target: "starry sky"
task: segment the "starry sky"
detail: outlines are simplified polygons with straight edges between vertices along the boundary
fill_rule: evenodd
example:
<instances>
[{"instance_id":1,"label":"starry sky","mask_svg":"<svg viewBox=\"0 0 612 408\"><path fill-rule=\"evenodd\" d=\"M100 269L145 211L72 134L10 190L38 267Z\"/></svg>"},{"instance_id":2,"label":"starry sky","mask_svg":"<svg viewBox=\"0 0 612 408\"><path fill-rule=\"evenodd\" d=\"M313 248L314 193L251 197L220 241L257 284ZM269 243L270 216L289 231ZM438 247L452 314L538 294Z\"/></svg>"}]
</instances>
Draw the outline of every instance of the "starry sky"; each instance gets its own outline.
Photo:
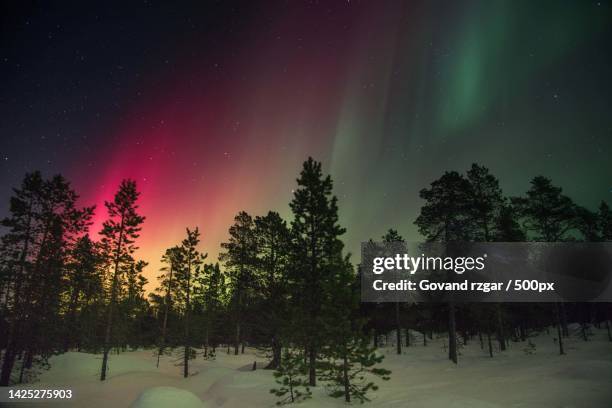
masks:
<instances>
[{"instance_id":1,"label":"starry sky","mask_svg":"<svg viewBox=\"0 0 612 408\"><path fill-rule=\"evenodd\" d=\"M508 195L525 193L533 175L549 176L580 204L593 208L603 199L612 202L612 7L611 1L329 1L311 1L101 2L3 2L0 8L0 216L6 214L12 186L17 186L25 172L39 169L46 175L61 173L71 180L84 205L98 204L95 231L104 219L103 202L111 198L121 178L135 178L142 192L141 211L146 217L138 256L150 262L148 277L154 277L162 251L182 238L185 227L199 226L203 234L202 247L214 260L235 214L241 209L255 215L274 210L289 218L289 203L302 162L310 155L322 162L335 181L348 249L357 253L359 241L378 236L392 226L410 240L420 239L413 222L421 205L417 192L446 170L466 170L473 161L489 166Z\"/></svg>"}]
</instances>

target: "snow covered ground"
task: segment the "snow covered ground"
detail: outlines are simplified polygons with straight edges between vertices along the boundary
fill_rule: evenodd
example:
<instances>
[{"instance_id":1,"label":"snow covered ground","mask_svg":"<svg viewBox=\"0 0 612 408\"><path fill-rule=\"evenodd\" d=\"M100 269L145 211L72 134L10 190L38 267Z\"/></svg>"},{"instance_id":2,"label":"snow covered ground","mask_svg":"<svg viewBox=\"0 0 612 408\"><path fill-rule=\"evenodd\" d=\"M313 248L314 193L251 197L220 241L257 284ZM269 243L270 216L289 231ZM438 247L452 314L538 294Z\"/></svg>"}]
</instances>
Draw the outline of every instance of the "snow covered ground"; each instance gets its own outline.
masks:
<instances>
[{"instance_id":1,"label":"snow covered ground","mask_svg":"<svg viewBox=\"0 0 612 408\"><path fill-rule=\"evenodd\" d=\"M390 382L377 381L381 388L372 395L371 407L494 408L503 407L526 408L612 407L612 343L608 341L605 330L594 330L594 335L586 343L576 335L566 341L567 356L559 356L557 346L553 341L553 332L531 339L536 345L535 354L525 354L526 343L510 343L510 349L491 358L481 349L477 338L461 350L457 367L446 359L445 339L436 339L423 346L421 337L400 356L396 355L393 343L380 350L387 356L382 366L393 371ZM74 352L54 357L51 361L52 368L42 374L38 383L32 384L32 388L71 388L74 393L74 399L44 406L103 408L159 408L228 407L274 407L275 397L268 391L276 385L271 371L261 369L250 371L253 361L258 360L258 368L265 365L252 349L239 356L228 355L220 350L215 361L204 361L201 357L191 363L191 377L182 379L180 367L174 366L173 357L163 357L159 368L154 367L156 360L151 351L129 352L111 356L109 378L104 382L97 381L101 356ZM345 402L327 396L324 387L317 387L313 393L313 398L297 405L301 407L343 407Z\"/></svg>"}]
</instances>

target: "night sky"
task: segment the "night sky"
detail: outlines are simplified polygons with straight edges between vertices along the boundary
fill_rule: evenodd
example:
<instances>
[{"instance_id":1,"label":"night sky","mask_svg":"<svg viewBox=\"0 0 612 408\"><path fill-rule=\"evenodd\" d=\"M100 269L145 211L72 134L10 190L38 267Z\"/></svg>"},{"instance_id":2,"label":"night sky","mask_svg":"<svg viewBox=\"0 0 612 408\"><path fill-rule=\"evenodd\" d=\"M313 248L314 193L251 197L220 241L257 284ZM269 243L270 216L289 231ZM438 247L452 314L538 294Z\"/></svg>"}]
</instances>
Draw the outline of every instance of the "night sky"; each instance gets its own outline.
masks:
<instances>
[{"instance_id":1,"label":"night sky","mask_svg":"<svg viewBox=\"0 0 612 408\"><path fill-rule=\"evenodd\" d=\"M243 209L255 215L274 210L289 218L288 206L301 164L310 155L321 161L334 178L349 250L356 252L360 241L379 236L391 226L411 240L420 239L413 223L421 204L417 192L446 170L465 170L475 161L490 167L508 195L524 194L533 175L549 176L580 204L593 208L603 199L612 202L612 4L608 1L532 1L434 2L366 1L199 2L190 5L186 2L60 2L56 4L3 2L0 11L0 215L6 215L11 188L18 185L25 172L40 169L46 176L62 172L80 193L84 205L98 204L96 231L105 215L101 204L112 196L122 178L135 178L142 192L141 211L146 217L138 255L153 263L147 275L153 277L161 252L182 238L185 227L198 225L203 233L203 247L214 259L234 215Z\"/></svg>"}]
</instances>

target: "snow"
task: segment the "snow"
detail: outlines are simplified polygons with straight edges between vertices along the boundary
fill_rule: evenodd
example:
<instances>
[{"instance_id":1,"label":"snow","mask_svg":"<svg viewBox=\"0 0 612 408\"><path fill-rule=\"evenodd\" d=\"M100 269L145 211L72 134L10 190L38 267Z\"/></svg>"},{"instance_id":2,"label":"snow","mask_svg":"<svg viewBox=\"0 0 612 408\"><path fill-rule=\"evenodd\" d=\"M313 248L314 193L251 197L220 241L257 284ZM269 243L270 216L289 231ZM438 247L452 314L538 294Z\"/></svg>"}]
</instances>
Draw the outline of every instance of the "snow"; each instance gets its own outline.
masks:
<instances>
[{"instance_id":1,"label":"snow","mask_svg":"<svg viewBox=\"0 0 612 408\"><path fill-rule=\"evenodd\" d=\"M370 407L445 408L565 408L584 407L595 408L612 406L612 342L608 341L605 330L593 329L594 334L586 343L576 334L565 340L566 355L558 356L558 347L554 340L556 329L530 339L537 346L533 355L525 353L527 342L510 342L509 349L490 358L487 350L481 350L477 336L460 350L459 363L456 367L446 358L445 337L435 338L424 348L421 334L415 331L410 345L401 356L395 355L394 334L388 334L389 343L379 350L386 357L381 366L392 371L391 381L376 380L379 390L371 394ZM103 408L143 407L236 407L273 407L277 399L268 391L276 386L271 371L262 369L266 361L249 348L244 355L230 355L218 348L216 361L199 358L190 363L190 377L183 378L174 356L163 356L158 369L152 350L143 350L110 355L109 377L104 383L98 380L101 355L72 352L52 357L50 370L41 374L39 382L30 386L34 388L71 388L75 394L73 399L43 406ZM324 385L313 388L313 398L296 405L303 408L347 406L342 400L327 396ZM250 371L253 361L257 361L257 371Z\"/></svg>"},{"instance_id":2,"label":"snow","mask_svg":"<svg viewBox=\"0 0 612 408\"><path fill-rule=\"evenodd\" d=\"M161 386L163 387L155 387L147 389L141 393L137 400L130 405L130 408L163 408L167 407L180 408L203 408L202 402L196 395L191 392L173 387Z\"/></svg>"}]
</instances>

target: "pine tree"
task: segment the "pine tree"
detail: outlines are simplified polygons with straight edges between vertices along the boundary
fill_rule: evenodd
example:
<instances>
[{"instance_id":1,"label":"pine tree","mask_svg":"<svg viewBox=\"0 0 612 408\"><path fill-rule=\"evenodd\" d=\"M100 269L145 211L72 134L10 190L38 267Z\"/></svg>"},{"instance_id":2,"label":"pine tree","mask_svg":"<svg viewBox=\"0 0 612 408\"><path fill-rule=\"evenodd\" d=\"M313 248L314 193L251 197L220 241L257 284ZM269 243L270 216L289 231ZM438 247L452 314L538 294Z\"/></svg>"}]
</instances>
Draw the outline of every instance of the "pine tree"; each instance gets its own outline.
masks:
<instances>
[{"instance_id":1,"label":"pine tree","mask_svg":"<svg viewBox=\"0 0 612 408\"><path fill-rule=\"evenodd\" d=\"M159 292L163 291L163 316L160 337L158 341L157 360L157 366L159 368L160 356L164 354L166 349L168 320L176 290L175 276L176 272L182 265L182 253L180 247L176 246L166 250L161 260L165 265L162 269L163 274L158 277L160 284Z\"/></svg>"},{"instance_id":2,"label":"pine tree","mask_svg":"<svg viewBox=\"0 0 612 408\"><path fill-rule=\"evenodd\" d=\"M420 197L426 202L421 209L420 213L415 222L421 234L429 241L440 241L448 243L454 241L470 241L472 235L472 209L470 204L471 184L458 172L447 172L437 180L431 183L430 188L421 190ZM457 345L455 307L454 302L450 301L449 306L449 359L457 364Z\"/></svg>"},{"instance_id":3,"label":"pine tree","mask_svg":"<svg viewBox=\"0 0 612 408\"><path fill-rule=\"evenodd\" d=\"M522 220L522 226L534 241L553 242L559 242L569 239L572 231L580 226L577 207L570 198L564 195L561 188L553 185L551 180L540 175L532 179L530 188L527 192L526 197L512 197L512 202ZM562 337L568 337L569 333L564 302L555 304L554 313L556 317L559 334L559 344L560 354L564 354Z\"/></svg>"},{"instance_id":4,"label":"pine tree","mask_svg":"<svg viewBox=\"0 0 612 408\"><path fill-rule=\"evenodd\" d=\"M81 234L86 232L94 207L76 208L78 196L62 176L55 176L45 181L39 172L26 174L20 189L15 189L9 208L10 216L3 220L1 224L9 230L2 238L2 269L5 275L4 283L6 296L4 307L9 328L0 377L0 385L8 385L11 381L11 376L17 355L22 355L18 382L23 382L36 360L46 365L46 358L59 349L64 333L61 329L60 314L66 289L67 255Z\"/></svg>"},{"instance_id":5,"label":"pine tree","mask_svg":"<svg viewBox=\"0 0 612 408\"><path fill-rule=\"evenodd\" d=\"M359 289L359 282L354 273L348 257L340 260L334 265L332 279L328 280L324 289L324 295L327 299L322 310L326 337L328 341L324 344L321 351L326 360L322 366L320 378L329 384L331 389L330 395L337 398L342 397L349 403L354 397L361 402L368 401L367 393L378 388L368 375L372 375L382 377L384 381L389 379L390 371L375 366L385 357L376 355L376 347L370 346L368 337L364 335L362 319L358 315ZM393 233L392 238L397 239L398 235Z\"/></svg>"},{"instance_id":6,"label":"pine tree","mask_svg":"<svg viewBox=\"0 0 612 408\"><path fill-rule=\"evenodd\" d=\"M112 266L112 273L110 293L107 309L107 313L103 347L103 355L100 380L105 381L107 373L108 356L110 349L114 315L119 289L119 279L123 267L133 261L132 254L135 250L134 242L138 238L141 225L145 218L137 213L138 207L136 203L140 194L137 190L135 180L123 180L113 200L105 203L109 218L104 222L102 231L100 233L102 237L102 243L106 251L107 262Z\"/></svg>"},{"instance_id":7,"label":"pine tree","mask_svg":"<svg viewBox=\"0 0 612 408\"><path fill-rule=\"evenodd\" d=\"M187 236L182 242L181 247L182 259L183 263L177 274L177 282L179 286L184 303L183 319L184 325L184 348L182 356L183 376L186 378L189 374L189 360L193 358L195 353L192 347L192 341L190 331L190 320L192 308L191 298L194 290L193 285L198 279L202 271L202 264L207 255L200 252L197 248L200 241L200 235L198 227L193 230L187 229Z\"/></svg>"},{"instance_id":8,"label":"pine tree","mask_svg":"<svg viewBox=\"0 0 612 408\"><path fill-rule=\"evenodd\" d=\"M527 192L526 197L512 197L512 202L522 220L522 225L528 233L532 233L531 239L535 241L552 242L559 242L567 239L571 231L579 226L579 220L577 216L577 207L570 198L562 194L562 189L553 185L551 180L538 175L531 182L531 187Z\"/></svg>"},{"instance_id":9,"label":"pine tree","mask_svg":"<svg viewBox=\"0 0 612 408\"><path fill-rule=\"evenodd\" d=\"M290 241L290 233L286 223L277 212L270 212L265 216L255 218L255 237L257 245L257 278L261 302L261 313L257 313L259 325L264 328L264 335L271 341L272 359L266 368L274 369L278 366L281 356L282 343L281 339L283 330L289 317L288 312L288 276Z\"/></svg>"},{"instance_id":10,"label":"pine tree","mask_svg":"<svg viewBox=\"0 0 612 408\"><path fill-rule=\"evenodd\" d=\"M102 277L100 273L101 256L97 245L90 238L88 234L78 240L74 248L70 253L70 259L67 266L68 272L67 278L70 283L67 295L69 299L66 314L66 330L63 351L68 351L69 348L75 345L80 348L81 344L81 337L84 329L82 321L83 319L83 311L87 306L88 302L93 299L102 292Z\"/></svg>"},{"instance_id":11,"label":"pine tree","mask_svg":"<svg viewBox=\"0 0 612 408\"><path fill-rule=\"evenodd\" d=\"M575 207L576 219L576 228L581 234L585 242L597 242L602 240L600 229L600 222L599 214L584 207L578 206Z\"/></svg>"},{"instance_id":12,"label":"pine tree","mask_svg":"<svg viewBox=\"0 0 612 408\"><path fill-rule=\"evenodd\" d=\"M334 274L330 272L340 258L343 245L339 237L346 231L338 225L337 198L331 194L333 185L330 175L323 177L321 163L309 158L304 164L298 181L298 187L294 192L294 197L290 204L294 217L291 227L292 241L292 277L292 300L299 314L293 318L296 320L296 331L307 352L310 386L316 386L316 363L323 336L323 325L321 312L324 289Z\"/></svg>"},{"instance_id":13,"label":"pine tree","mask_svg":"<svg viewBox=\"0 0 612 408\"><path fill-rule=\"evenodd\" d=\"M119 309L121 313L120 319L124 327L124 346L129 345L132 349L136 349L140 346L148 344L147 337L149 334L149 328L145 326L145 322L149 309L145 294L145 287L148 281L143 274L144 269L148 264L144 261L138 260L127 266L124 275L124 283L119 287L125 287L125 291L119 304Z\"/></svg>"},{"instance_id":14,"label":"pine tree","mask_svg":"<svg viewBox=\"0 0 612 408\"><path fill-rule=\"evenodd\" d=\"M243 339L244 324L246 308L255 286L255 277L254 273L256 258L256 241L254 233L254 223L252 217L247 213L242 210L234 219L235 223L230 227L229 232L230 237L228 242L220 244L225 251L219 255L219 259L224 263L229 275L232 294L231 304L232 303L235 326L234 347L234 352L237 356L239 352L239 346Z\"/></svg>"},{"instance_id":15,"label":"pine tree","mask_svg":"<svg viewBox=\"0 0 612 408\"><path fill-rule=\"evenodd\" d=\"M391 371L375 366L384 360L384 355L377 355L374 347L369 345L369 339L356 337L334 346L338 353L331 358L325 366L326 370L321 379L329 382L331 389L330 395L335 398L344 398L345 402L350 403L355 399L362 403L370 400L367 394L371 391L375 391L379 388L371 379L372 376L377 376L386 381L390 379Z\"/></svg>"},{"instance_id":16,"label":"pine tree","mask_svg":"<svg viewBox=\"0 0 612 408\"><path fill-rule=\"evenodd\" d=\"M600 204L598 214L598 226L600 234L601 240L607 242L612 241L612 212L610 208L606 202L602 201ZM612 332L610 328L610 305L606 309L607 314L606 317L606 327L609 341L612 342Z\"/></svg>"},{"instance_id":17,"label":"pine tree","mask_svg":"<svg viewBox=\"0 0 612 408\"><path fill-rule=\"evenodd\" d=\"M274 373L275 380L281 387L272 389L271 388L270 392L281 399L276 402L276 405L281 405L298 402L307 399L311 397L311 394L306 377L307 368L304 363L304 357L298 353L294 352L286 348Z\"/></svg>"},{"instance_id":18,"label":"pine tree","mask_svg":"<svg viewBox=\"0 0 612 408\"><path fill-rule=\"evenodd\" d=\"M203 354L204 358L209 359L214 358L215 352L214 341L210 342L216 335L216 328L221 311L222 313L223 291L223 285L224 277L221 271L218 263L214 264L205 264L203 272L197 281L197 298L196 300L203 315L203 320L202 324L204 348Z\"/></svg>"},{"instance_id":19,"label":"pine tree","mask_svg":"<svg viewBox=\"0 0 612 408\"><path fill-rule=\"evenodd\" d=\"M474 163L467 173L467 179L470 185L468 200L471 211L471 216L474 230L472 238L477 241L484 242L489 242L494 240L496 223L499 217L504 204L504 198L498 182L497 178L491 174L487 168Z\"/></svg>"},{"instance_id":20,"label":"pine tree","mask_svg":"<svg viewBox=\"0 0 612 408\"><path fill-rule=\"evenodd\" d=\"M508 236L506 227L514 227L513 220L507 218L509 211L509 207L505 206L505 200L497 178L490 173L488 168L474 163L467 173L467 179L470 185L468 200L470 209L470 216L472 219L472 239L481 242L489 242L498 240L502 234L507 235L502 238L514 238ZM498 302L495 306L497 320L497 338L502 351L506 350L506 341L504 333L503 310L503 305ZM477 307L486 307L479 304Z\"/></svg>"},{"instance_id":21,"label":"pine tree","mask_svg":"<svg viewBox=\"0 0 612 408\"><path fill-rule=\"evenodd\" d=\"M395 318L396 328L395 326L396 334L396 346L397 354L402 354L402 350L401 333L402 330L400 314L400 302L395 302ZM382 237L383 242L389 243L396 242L404 242L404 240L401 236L397 231L393 229L389 229L387 233ZM406 332L407 337L409 332Z\"/></svg>"},{"instance_id":22,"label":"pine tree","mask_svg":"<svg viewBox=\"0 0 612 408\"><path fill-rule=\"evenodd\" d=\"M496 220L495 227L495 241L500 242L523 242L527 239L525 233L517 221L518 215L516 209L510 205L504 205L500 210L500 212Z\"/></svg>"},{"instance_id":23,"label":"pine tree","mask_svg":"<svg viewBox=\"0 0 612 408\"><path fill-rule=\"evenodd\" d=\"M610 208L606 202L602 201L599 207L598 218L598 226L600 233L601 239L604 241L612 241L612 212Z\"/></svg>"},{"instance_id":24,"label":"pine tree","mask_svg":"<svg viewBox=\"0 0 612 408\"><path fill-rule=\"evenodd\" d=\"M7 343L2 362L2 370L0 374L0 387L9 385L15 359L19 351L19 340L23 323L24 286L31 265L33 242L37 231L36 220L36 214L42 192L43 181L40 172L35 172L25 176L20 189L14 189L14 194L11 198L9 211L11 216L2 220L2 225L10 230L3 238L3 262L7 277L7 293L5 303L5 309L7 313L8 327Z\"/></svg>"}]
</instances>

